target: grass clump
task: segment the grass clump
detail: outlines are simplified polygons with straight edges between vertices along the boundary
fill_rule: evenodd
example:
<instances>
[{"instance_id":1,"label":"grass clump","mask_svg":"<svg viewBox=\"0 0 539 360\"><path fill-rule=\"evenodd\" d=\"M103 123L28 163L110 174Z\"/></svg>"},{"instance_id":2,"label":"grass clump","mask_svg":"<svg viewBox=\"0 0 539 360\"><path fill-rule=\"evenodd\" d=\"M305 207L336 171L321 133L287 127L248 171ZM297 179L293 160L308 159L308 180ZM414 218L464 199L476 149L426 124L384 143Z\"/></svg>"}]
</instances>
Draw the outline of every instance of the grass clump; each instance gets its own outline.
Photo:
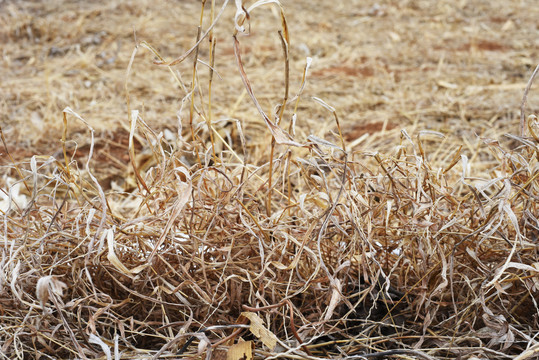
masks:
<instances>
[{"instance_id":1,"label":"grass clump","mask_svg":"<svg viewBox=\"0 0 539 360\"><path fill-rule=\"evenodd\" d=\"M434 130L416 130L412 134L384 123L381 136L365 140L374 150L384 144L385 151L359 150L347 141L337 109L318 97L304 106L311 59L306 60L295 90L291 84L290 30L283 9L277 1L272 2L280 24L278 35L283 76L281 97L268 112L258 96L241 44L263 2L235 9L233 39L234 63L245 90L230 109L247 97L258 118L221 117L214 82L217 75L215 26L227 8L227 1L218 9L213 2L203 2L194 45L175 60L166 61L150 43L139 41L129 61L124 86L128 124L123 138L118 138L113 159L124 159L122 178L104 176L105 170L96 171L96 157L104 156L92 125L70 107L64 108L62 143L56 156L36 156L16 161L2 132L3 151L9 158L2 167L2 249L0 281L1 351L7 358L158 358L231 356L244 339L249 343L236 358L366 358L394 356L422 359L459 358L531 358L537 355L539 264L537 254L537 142L534 115L525 120L532 137L507 135L507 143L484 137L472 153L452 138ZM131 83L137 54L143 50L152 55L155 63L170 73L176 90L183 92L174 131L152 129L148 113L133 106ZM302 124L301 108L322 105L325 131L310 133ZM87 141L86 148L77 148L68 136L74 125ZM188 63L189 77L175 69Z\"/></svg>"}]
</instances>

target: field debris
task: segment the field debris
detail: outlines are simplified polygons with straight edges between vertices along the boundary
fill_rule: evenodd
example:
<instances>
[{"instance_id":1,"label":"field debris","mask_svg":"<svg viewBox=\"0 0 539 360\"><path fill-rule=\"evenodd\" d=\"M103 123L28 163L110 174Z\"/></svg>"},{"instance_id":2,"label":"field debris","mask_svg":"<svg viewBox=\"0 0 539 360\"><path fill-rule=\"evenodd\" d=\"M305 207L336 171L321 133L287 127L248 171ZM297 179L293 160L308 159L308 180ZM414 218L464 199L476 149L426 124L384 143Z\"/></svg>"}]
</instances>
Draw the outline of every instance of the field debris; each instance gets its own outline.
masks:
<instances>
[{"instance_id":1,"label":"field debris","mask_svg":"<svg viewBox=\"0 0 539 360\"><path fill-rule=\"evenodd\" d=\"M104 21L94 4L62 9L61 16L81 27L69 37L54 37L61 31L47 15L49 6L31 3L0 4L1 24L18 19L0 33L7 44L3 59L10 66L40 66L48 82L45 87L28 90L14 76L5 80L9 94L1 105L11 114L2 125L0 151L0 353L6 358L149 359L185 358L228 359L361 359L378 358L435 359L532 359L538 355L539 309L538 135L532 57L519 52L518 82L472 83L468 72L454 78L456 63L436 53L406 54L398 65L378 55L356 61L346 37L315 50L307 35L296 45L293 32L302 27L294 14L298 5L283 1L211 1L182 3L186 19L178 48L168 32L150 42L136 27L125 39L112 37L124 11L145 15L137 6L114 0L109 6L116 25L88 33L85 17ZM474 37L461 43L446 37L441 45L490 65L483 52L498 53L504 65L514 54L502 39L522 24L501 17L491 24L499 37L488 41ZM421 7L369 2L346 19L375 27L392 15L416 16ZM414 34L393 29L380 48L367 42L364 48L377 54L386 46L415 43ZM439 10L451 13L455 22L470 8L442 0ZM328 15L313 22L321 36L339 23ZM15 45L22 41L41 47L41 54L19 55ZM407 72L428 71L427 81L417 91ZM505 91L521 94L509 110L499 101ZM65 66L57 78L38 57ZM344 17L349 9L337 4L332 10L317 3L322 11ZM364 84L356 102L349 99L358 81ZM321 80L345 75L344 80L317 87ZM28 129L17 123L17 111L27 117ZM179 11L146 4L147 11ZM421 56L428 58L421 71L415 62ZM473 23L464 30L478 35ZM436 39L425 38L436 51ZM33 109L27 96L37 98Z\"/></svg>"}]
</instances>

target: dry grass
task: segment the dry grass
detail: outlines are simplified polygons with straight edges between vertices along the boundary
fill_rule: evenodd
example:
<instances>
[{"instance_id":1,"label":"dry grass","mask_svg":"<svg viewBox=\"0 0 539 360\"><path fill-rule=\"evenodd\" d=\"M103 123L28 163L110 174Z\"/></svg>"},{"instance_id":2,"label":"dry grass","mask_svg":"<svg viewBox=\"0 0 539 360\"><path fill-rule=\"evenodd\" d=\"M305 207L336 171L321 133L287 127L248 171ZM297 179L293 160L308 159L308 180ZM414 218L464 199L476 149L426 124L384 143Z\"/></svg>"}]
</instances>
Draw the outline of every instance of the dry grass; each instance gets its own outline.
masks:
<instances>
[{"instance_id":1,"label":"dry grass","mask_svg":"<svg viewBox=\"0 0 539 360\"><path fill-rule=\"evenodd\" d=\"M533 1L513 3L430 1L371 3L287 2L256 7L247 21L231 2L216 21L223 2L206 1L203 13L199 2L110 2L106 5L46 2L0 2L0 38L4 44L2 63L2 154L1 163L0 352L4 358L226 358L251 358L239 339L252 341L254 358L358 359L383 357L425 359L466 358L534 358L539 351L539 290L536 117L525 118L526 134L519 133L520 101L537 59L537 9ZM538 97L532 87L527 97L527 114L537 113ZM251 29L247 38L239 28Z\"/></svg>"}]
</instances>

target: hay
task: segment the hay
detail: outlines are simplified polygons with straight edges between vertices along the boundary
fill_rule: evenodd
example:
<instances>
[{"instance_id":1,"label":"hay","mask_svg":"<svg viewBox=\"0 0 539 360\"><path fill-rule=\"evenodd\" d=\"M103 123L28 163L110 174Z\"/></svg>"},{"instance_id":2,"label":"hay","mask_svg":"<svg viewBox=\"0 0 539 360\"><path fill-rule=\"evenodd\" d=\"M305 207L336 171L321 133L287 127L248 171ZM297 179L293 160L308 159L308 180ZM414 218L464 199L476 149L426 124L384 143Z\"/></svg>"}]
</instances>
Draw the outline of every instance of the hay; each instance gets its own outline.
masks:
<instances>
[{"instance_id":1,"label":"hay","mask_svg":"<svg viewBox=\"0 0 539 360\"><path fill-rule=\"evenodd\" d=\"M522 94L533 69L533 54L523 50L536 38L518 31L534 23L534 3L491 8L446 2L340 5L316 2L307 10L299 2L265 5L248 10L207 0L203 13L199 3L167 4L110 2L109 6L64 4L60 11L32 2L0 4L5 65L20 72L5 73L2 136L0 323L1 352L5 358L164 358L211 357L254 358L358 359L391 357L423 359L458 358L531 358L537 354L539 266L537 252L537 141L533 86L522 102ZM520 134L517 111L521 103L529 103L524 123L530 135ZM184 22L151 22L158 30L146 25L154 14L165 20L170 13L183 16ZM63 31L55 17L75 24L70 32ZM126 45L134 40L127 23L135 21L136 47ZM524 15L517 25L509 16L511 10ZM456 33L453 26L469 22L463 33ZM494 35L487 40L480 34L486 26ZM358 28L374 36L357 39ZM35 76L23 76L26 67L35 70ZM319 16L300 21L303 12ZM400 27L382 31L395 21ZM367 55L357 57L357 45ZM450 34L468 34L464 40Z\"/></svg>"}]
</instances>

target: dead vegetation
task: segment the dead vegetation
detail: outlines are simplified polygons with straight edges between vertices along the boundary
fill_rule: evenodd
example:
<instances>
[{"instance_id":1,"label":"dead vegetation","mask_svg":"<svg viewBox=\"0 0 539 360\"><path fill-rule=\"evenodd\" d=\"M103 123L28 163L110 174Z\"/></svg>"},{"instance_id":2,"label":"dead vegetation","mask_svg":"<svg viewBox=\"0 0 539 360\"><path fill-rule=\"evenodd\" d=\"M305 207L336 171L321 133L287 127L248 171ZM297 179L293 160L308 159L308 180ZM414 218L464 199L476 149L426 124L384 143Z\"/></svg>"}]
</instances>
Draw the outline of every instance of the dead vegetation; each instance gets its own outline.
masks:
<instances>
[{"instance_id":1,"label":"dead vegetation","mask_svg":"<svg viewBox=\"0 0 539 360\"><path fill-rule=\"evenodd\" d=\"M443 2L433 9L429 2L374 4L350 8L321 2L309 10L334 15L308 19L301 42L293 43L301 5L249 2L245 8L209 1L176 4L191 15L180 25L185 32L158 32L163 38L151 40L148 11L179 13L178 7L111 2L108 9L66 3L60 17L79 26L67 36L53 20L55 11L40 3L0 3L3 41L13 45L4 50L4 64L10 69L34 68L36 78L7 75L4 83L2 151L0 294L0 348L3 358L297 358L530 359L538 355L539 307L537 118L524 116L520 133L518 110L531 68L531 54L524 52L526 38L505 43L506 33L528 24L500 16L488 19L494 38L481 39L473 21L481 22L481 2L474 7ZM364 24L371 28L374 40L361 39L364 56L357 56L347 28ZM437 38L432 31L468 21L468 39ZM126 31L125 12L137 19L136 48L125 43L134 35ZM385 42L374 41L393 16L401 26L385 32ZM497 66L512 68L503 75L480 78ZM18 53L17 43L33 44L26 55ZM501 101L508 93L520 95L518 101ZM533 103L533 87L525 98ZM434 21L421 21L428 12ZM424 40L417 35L428 27ZM52 72L49 61L62 72Z\"/></svg>"}]
</instances>

